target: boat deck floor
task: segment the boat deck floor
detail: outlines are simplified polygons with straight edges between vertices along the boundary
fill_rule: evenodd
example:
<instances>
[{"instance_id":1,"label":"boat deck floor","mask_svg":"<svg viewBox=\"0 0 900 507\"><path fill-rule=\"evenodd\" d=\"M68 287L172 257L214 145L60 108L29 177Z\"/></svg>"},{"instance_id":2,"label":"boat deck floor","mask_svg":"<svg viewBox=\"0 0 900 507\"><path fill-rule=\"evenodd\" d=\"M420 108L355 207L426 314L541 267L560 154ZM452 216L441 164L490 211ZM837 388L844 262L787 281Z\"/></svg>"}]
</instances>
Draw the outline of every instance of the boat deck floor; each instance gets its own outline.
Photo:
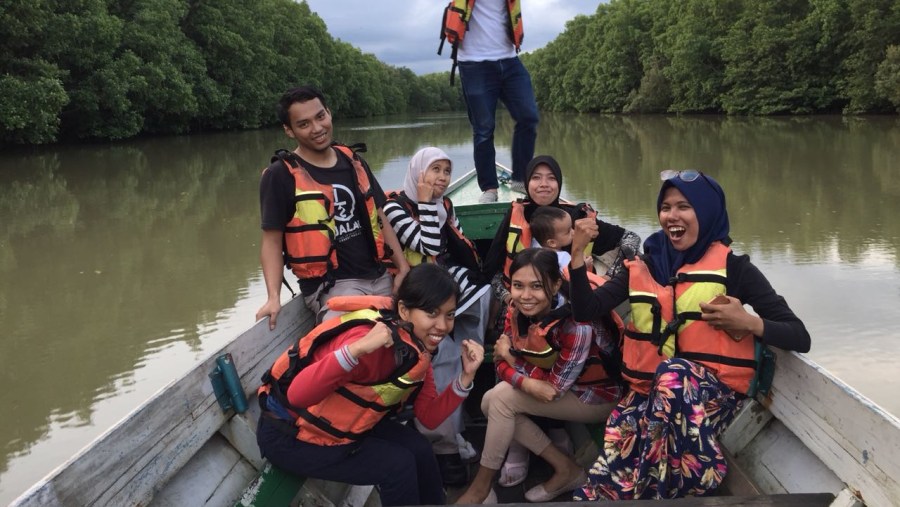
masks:
<instances>
[{"instance_id":1,"label":"boat deck floor","mask_svg":"<svg viewBox=\"0 0 900 507\"><path fill-rule=\"evenodd\" d=\"M742 506L765 507L828 507L835 497L829 493L804 493L802 494L790 494L747 496L725 496L695 497L667 500L654 501L653 505L663 505L667 507L729 507ZM648 500L629 500L627 501L609 501L593 502L589 505L604 505L620 507L646 507ZM513 506L570 507L580 504L562 501L536 504L532 503L508 502L501 500L501 504Z\"/></svg>"},{"instance_id":2,"label":"boat deck floor","mask_svg":"<svg viewBox=\"0 0 900 507\"><path fill-rule=\"evenodd\" d=\"M773 495L753 495L741 494L733 496L723 487L715 496L686 498L661 501L667 506L671 505L679 507L753 506L804 507L825 507L830 505L835 497L830 493L781 494ZM556 498L552 502L536 504L526 502L525 493L531 488L546 481L552 474L552 468L540 458L532 454L530 457L528 475L522 484L511 487L501 487L495 483L494 490L498 498L498 503L502 505L559 507L577 505L571 501L571 492L567 492ZM470 397L464 406L467 420L464 436L479 452L483 447L486 425L486 420L480 410L480 397ZM475 391L482 393L491 387L496 381L491 368L481 368L476 376ZM594 502L590 505L614 505L618 507L639 506L647 506L646 500L632 500L611 502L613 501ZM466 490L466 486L447 488L447 503L452 504ZM469 476L471 481L477 472L479 465L477 461L469 465ZM739 467L735 467L735 472L739 472Z\"/></svg>"}]
</instances>

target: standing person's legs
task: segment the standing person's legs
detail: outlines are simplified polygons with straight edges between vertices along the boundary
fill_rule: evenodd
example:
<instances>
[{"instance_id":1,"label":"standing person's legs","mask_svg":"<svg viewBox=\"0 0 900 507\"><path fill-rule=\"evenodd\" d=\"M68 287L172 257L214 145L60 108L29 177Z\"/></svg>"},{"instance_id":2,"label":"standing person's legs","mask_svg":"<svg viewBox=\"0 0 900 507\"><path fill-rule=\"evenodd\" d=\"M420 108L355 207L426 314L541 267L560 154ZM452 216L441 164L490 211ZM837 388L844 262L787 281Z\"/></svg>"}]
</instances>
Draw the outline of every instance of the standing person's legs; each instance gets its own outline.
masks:
<instances>
[{"instance_id":1,"label":"standing person's legs","mask_svg":"<svg viewBox=\"0 0 900 507\"><path fill-rule=\"evenodd\" d=\"M468 117L473 130L474 160L478 178L478 182L480 190L497 189L499 185L496 175L494 137L495 120L497 103L501 92L501 82L498 62L487 61L483 62L458 62L462 89L467 108Z\"/></svg>"},{"instance_id":2,"label":"standing person's legs","mask_svg":"<svg viewBox=\"0 0 900 507\"><path fill-rule=\"evenodd\" d=\"M281 423L262 416L257 432L257 439L262 455L275 465L298 476L310 477L359 485L377 485L383 505L443 504L444 498L436 465L428 442L413 429L392 421L382 420L365 438L354 444L334 446L319 446L300 441L277 425Z\"/></svg>"},{"instance_id":3,"label":"standing person's legs","mask_svg":"<svg viewBox=\"0 0 900 507\"><path fill-rule=\"evenodd\" d=\"M500 97L515 122L515 127L512 142L512 179L516 181L524 181L526 165L533 158L539 120L539 115L530 75L518 57L501 61L502 83L502 91Z\"/></svg>"}]
</instances>

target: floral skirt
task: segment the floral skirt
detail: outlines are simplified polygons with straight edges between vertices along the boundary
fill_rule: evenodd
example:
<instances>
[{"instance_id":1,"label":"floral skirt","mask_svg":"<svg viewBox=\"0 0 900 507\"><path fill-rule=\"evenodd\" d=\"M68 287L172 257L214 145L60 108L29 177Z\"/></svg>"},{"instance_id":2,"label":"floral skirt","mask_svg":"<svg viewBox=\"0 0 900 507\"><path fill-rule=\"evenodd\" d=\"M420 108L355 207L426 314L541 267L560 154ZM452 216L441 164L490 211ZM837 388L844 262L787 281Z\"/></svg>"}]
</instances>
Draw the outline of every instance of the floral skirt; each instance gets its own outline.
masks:
<instances>
[{"instance_id":1,"label":"floral skirt","mask_svg":"<svg viewBox=\"0 0 900 507\"><path fill-rule=\"evenodd\" d=\"M698 363L675 358L663 362L658 368L649 397L630 390L613 411L607 421L604 439L604 448L590 470L588 483L574 492L574 500L592 500L662 499L705 495L715 490L725 477L727 466L717 439L730 422L745 398L720 382L713 372Z\"/></svg>"}]
</instances>

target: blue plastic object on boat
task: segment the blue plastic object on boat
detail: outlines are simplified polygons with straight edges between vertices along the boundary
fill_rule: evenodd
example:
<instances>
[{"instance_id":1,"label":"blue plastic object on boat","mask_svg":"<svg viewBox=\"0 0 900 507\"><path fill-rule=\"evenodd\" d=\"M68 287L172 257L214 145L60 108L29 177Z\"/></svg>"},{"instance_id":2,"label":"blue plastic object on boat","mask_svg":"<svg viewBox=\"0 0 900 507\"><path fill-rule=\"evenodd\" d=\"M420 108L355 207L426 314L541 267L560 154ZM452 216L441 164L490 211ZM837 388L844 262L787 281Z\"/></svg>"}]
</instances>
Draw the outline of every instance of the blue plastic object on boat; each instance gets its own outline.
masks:
<instances>
[{"instance_id":1,"label":"blue plastic object on boat","mask_svg":"<svg viewBox=\"0 0 900 507\"><path fill-rule=\"evenodd\" d=\"M223 412L233 409L238 413L242 413L246 411L248 407L248 402L240 382L240 379L235 367L231 354L226 353L221 355L216 358L216 367L209 375L215 396Z\"/></svg>"}]
</instances>

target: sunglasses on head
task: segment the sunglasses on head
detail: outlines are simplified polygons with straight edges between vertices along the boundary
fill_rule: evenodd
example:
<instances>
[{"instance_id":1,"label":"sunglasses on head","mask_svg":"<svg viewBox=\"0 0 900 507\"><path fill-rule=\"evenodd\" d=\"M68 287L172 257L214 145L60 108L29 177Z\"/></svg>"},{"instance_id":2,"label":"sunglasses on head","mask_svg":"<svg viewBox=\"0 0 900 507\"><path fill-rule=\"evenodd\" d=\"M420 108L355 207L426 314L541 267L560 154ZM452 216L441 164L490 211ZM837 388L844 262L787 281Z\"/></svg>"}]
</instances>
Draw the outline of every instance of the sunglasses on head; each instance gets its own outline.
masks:
<instances>
[{"instance_id":1,"label":"sunglasses on head","mask_svg":"<svg viewBox=\"0 0 900 507\"><path fill-rule=\"evenodd\" d=\"M678 178L685 182L693 182L702 176L701 172L694 170L685 170L681 171L669 170L660 171L660 179L663 181L667 181L676 178Z\"/></svg>"}]
</instances>

